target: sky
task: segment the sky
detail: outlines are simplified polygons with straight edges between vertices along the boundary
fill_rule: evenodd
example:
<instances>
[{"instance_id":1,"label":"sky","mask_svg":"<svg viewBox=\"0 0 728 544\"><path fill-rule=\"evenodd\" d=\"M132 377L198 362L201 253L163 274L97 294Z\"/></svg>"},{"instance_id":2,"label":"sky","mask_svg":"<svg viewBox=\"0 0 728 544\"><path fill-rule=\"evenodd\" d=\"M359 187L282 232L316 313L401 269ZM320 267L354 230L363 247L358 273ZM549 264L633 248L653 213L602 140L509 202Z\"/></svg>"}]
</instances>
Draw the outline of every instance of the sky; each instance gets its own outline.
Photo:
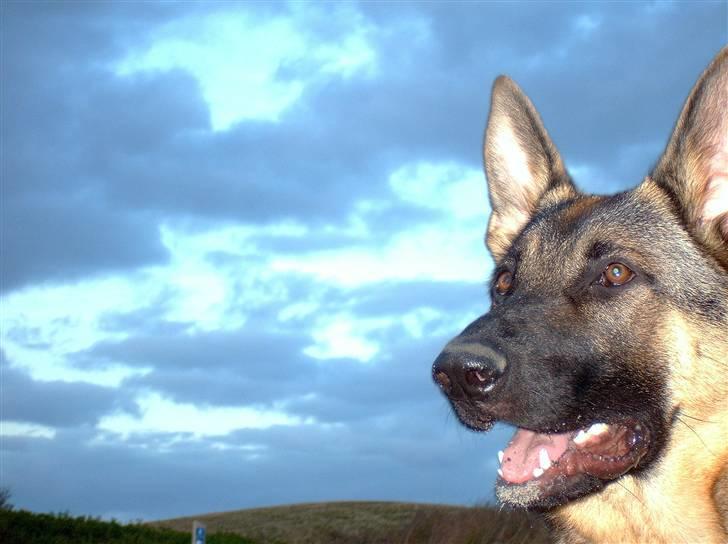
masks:
<instances>
[{"instance_id":1,"label":"sky","mask_svg":"<svg viewBox=\"0 0 728 544\"><path fill-rule=\"evenodd\" d=\"M462 428L429 378L431 365L444 343L490 307L487 287L493 263L482 242L490 212L480 150L493 79L503 72L514 78L534 101L578 186L587 192L609 193L635 186L659 157L684 99L698 76L728 38L727 2L643 3L305 2L5 2L0 6L0 213L0 486L9 488L17 508L144 520L277 504L351 499L470 504L492 501L497 457L513 429L502 426L485 435Z\"/></svg>"}]
</instances>

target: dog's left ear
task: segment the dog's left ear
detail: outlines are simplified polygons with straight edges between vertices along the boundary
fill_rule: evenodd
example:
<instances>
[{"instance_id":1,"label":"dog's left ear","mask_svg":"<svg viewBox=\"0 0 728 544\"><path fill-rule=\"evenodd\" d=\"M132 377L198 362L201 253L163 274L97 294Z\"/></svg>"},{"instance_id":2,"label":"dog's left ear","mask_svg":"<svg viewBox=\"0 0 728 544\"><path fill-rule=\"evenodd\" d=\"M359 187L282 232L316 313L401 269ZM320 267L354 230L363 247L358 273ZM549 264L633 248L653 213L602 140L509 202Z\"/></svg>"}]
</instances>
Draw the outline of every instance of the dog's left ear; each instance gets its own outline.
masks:
<instances>
[{"instance_id":1,"label":"dog's left ear","mask_svg":"<svg viewBox=\"0 0 728 544\"><path fill-rule=\"evenodd\" d=\"M663 156L651 176L653 180L667 190L677 202L684 220L694 237L722 261L728 262L728 47L725 47L716 57L701 76L688 97Z\"/></svg>"}]
</instances>

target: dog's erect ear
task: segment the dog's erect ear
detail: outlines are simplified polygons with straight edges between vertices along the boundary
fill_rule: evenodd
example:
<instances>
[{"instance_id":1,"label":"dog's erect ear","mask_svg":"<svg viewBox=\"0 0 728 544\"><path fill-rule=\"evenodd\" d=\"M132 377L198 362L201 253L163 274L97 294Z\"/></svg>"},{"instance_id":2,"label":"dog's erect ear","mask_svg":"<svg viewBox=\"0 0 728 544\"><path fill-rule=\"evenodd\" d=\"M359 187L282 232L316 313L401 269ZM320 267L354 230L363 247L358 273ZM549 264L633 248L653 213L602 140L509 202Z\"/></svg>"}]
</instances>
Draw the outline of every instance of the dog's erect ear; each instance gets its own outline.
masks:
<instances>
[{"instance_id":1,"label":"dog's erect ear","mask_svg":"<svg viewBox=\"0 0 728 544\"><path fill-rule=\"evenodd\" d=\"M514 240L544 201L555 202L575 196L576 191L569 178L559 154L543 125L539 115L529 99L512 80L505 76L500 76L494 83L491 98L491 106L484 144L484 161L487 174L492 213L488 226L486 243L496 261L500 261Z\"/></svg>"},{"instance_id":2,"label":"dog's erect ear","mask_svg":"<svg viewBox=\"0 0 728 544\"><path fill-rule=\"evenodd\" d=\"M728 47L725 47L703 73L689 95L664 154L651 176L653 180L669 192L677 203L685 223L696 238L724 263L728 263Z\"/></svg>"}]
</instances>

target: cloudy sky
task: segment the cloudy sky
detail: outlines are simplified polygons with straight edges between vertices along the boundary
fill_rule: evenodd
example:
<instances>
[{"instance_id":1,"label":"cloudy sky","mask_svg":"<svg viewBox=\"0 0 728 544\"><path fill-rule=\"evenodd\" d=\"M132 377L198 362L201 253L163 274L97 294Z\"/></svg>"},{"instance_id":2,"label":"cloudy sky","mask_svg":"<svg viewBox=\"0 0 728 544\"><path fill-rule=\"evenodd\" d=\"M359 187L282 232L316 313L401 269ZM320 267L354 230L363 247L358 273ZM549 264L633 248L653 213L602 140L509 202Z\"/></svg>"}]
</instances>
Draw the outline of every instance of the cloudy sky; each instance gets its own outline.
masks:
<instances>
[{"instance_id":1,"label":"cloudy sky","mask_svg":"<svg viewBox=\"0 0 728 544\"><path fill-rule=\"evenodd\" d=\"M486 284L492 265L482 241L489 210L480 150L492 79L502 72L513 76L534 100L579 186L593 192L612 192L636 184L659 155L684 98L702 69L728 38L726 2L658 3L312 3L2 2L1 311L0 485L10 487L15 505L33 510L147 519L292 502L346 499L378 499L469 504L491 499L497 454L511 431L504 427L484 436L461 429L430 380L430 366L443 343L489 307Z\"/></svg>"}]
</instances>

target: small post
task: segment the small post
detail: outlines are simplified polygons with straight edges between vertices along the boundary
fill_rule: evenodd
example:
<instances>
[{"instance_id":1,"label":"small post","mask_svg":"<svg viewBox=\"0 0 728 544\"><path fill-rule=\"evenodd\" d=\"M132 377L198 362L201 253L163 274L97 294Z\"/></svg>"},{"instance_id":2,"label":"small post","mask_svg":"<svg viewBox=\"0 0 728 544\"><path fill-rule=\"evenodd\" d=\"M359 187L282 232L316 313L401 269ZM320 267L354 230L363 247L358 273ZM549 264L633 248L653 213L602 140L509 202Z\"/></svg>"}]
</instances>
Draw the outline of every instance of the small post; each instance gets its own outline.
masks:
<instances>
[{"instance_id":1,"label":"small post","mask_svg":"<svg viewBox=\"0 0 728 544\"><path fill-rule=\"evenodd\" d=\"M206 526L204 523L197 521L193 521L192 538L192 544L206 544Z\"/></svg>"}]
</instances>

